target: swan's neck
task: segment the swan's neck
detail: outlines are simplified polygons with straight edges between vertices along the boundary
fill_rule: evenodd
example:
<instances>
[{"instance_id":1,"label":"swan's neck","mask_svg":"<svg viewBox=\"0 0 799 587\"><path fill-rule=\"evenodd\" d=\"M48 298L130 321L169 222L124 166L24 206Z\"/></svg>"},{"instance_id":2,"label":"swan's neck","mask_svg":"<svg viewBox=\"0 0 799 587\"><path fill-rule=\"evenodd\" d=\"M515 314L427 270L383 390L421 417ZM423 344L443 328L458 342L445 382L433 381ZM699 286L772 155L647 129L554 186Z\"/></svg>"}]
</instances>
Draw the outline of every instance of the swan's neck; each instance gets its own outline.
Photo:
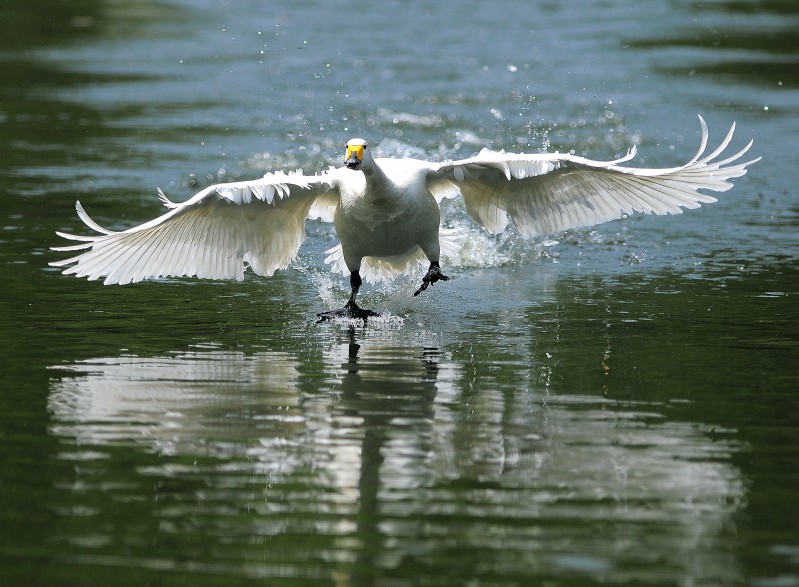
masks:
<instances>
[{"instance_id":1,"label":"swan's neck","mask_svg":"<svg viewBox=\"0 0 799 587\"><path fill-rule=\"evenodd\" d=\"M391 183L382 168L373 160L371 160L368 165L362 168L367 184L367 192L380 192L386 189Z\"/></svg>"},{"instance_id":2,"label":"swan's neck","mask_svg":"<svg viewBox=\"0 0 799 587\"><path fill-rule=\"evenodd\" d=\"M369 166L363 170L366 183L365 195L366 201L373 205L381 206L385 206L400 199L397 187L388 177L383 169L376 162L371 161Z\"/></svg>"}]
</instances>

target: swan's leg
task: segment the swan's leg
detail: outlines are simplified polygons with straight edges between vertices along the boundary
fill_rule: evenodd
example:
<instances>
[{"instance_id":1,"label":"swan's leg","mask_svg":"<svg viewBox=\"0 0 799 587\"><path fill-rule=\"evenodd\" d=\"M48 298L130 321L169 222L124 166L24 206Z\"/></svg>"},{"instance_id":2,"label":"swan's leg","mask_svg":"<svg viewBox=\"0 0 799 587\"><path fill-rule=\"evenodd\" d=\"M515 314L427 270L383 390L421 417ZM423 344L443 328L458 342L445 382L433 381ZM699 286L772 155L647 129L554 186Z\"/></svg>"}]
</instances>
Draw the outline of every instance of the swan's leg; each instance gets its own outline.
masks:
<instances>
[{"instance_id":1,"label":"swan's leg","mask_svg":"<svg viewBox=\"0 0 799 587\"><path fill-rule=\"evenodd\" d=\"M449 277L443 274L438 261L432 261L429 269L427 273L423 278L422 285L414 292L414 296L418 296L423 291L427 289L431 285L438 281L445 281L449 280Z\"/></svg>"},{"instance_id":2,"label":"swan's leg","mask_svg":"<svg viewBox=\"0 0 799 587\"><path fill-rule=\"evenodd\" d=\"M358 270L351 272L350 276L351 294L347 303L340 309L323 312L317 314L320 322L338 317L366 319L375 316L379 316L379 314L371 310L365 309L358 306L355 300L358 292L362 284L362 280Z\"/></svg>"},{"instance_id":3,"label":"swan's leg","mask_svg":"<svg viewBox=\"0 0 799 587\"><path fill-rule=\"evenodd\" d=\"M357 307L355 300L358 292L363 282L360 276L359 271L355 271L351 272L350 278L351 292L347 305L352 305Z\"/></svg>"}]
</instances>

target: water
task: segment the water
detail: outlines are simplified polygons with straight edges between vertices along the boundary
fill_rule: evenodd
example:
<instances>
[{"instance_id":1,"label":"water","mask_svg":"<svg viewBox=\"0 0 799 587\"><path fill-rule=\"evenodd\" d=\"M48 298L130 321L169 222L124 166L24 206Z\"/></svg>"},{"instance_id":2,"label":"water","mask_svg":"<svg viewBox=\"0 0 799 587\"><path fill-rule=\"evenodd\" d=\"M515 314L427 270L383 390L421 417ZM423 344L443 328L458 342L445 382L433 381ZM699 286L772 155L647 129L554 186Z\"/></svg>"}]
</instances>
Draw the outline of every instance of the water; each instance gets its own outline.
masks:
<instances>
[{"instance_id":1,"label":"water","mask_svg":"<svg viewBox=\"0 0 799 587\"><path fill-rule=\"evenodd\" d=\"M799 585L799 469L797 196L797 18L791 2L582 2L428 3L188 1L109 3L86 1L74 5L30 1L6 10L0 42L1 266L0 331L0 578L3 584L304 585ZM531 242L481 234L456 204L444 210L447 224L466 228L469 246L446 267L453 279L412 299L417 278L363 287L363 303L386 314L369 325L315 324L315 313L346 300L347 279L329 273L322 258L335 239L330 227L309 222L309 236L293 269L236 283L169 280L116 288L69 278L48 267L56 230L80 231L73 205L78 198L101 225L127 227L159 214L156 186L178 201L214 181L250 178L271 169L321 170L340 161L342 144L353 135L369 137L383 155L443 158L469 155L484 147L531 151L545 148L610 159L639 144L641 165L670 166L689 158L697 147L700 111L717 142L735 119L738 145L753 137L761 162L715 205L679 217L636 218Z\"/></svg>"}]
</instances>

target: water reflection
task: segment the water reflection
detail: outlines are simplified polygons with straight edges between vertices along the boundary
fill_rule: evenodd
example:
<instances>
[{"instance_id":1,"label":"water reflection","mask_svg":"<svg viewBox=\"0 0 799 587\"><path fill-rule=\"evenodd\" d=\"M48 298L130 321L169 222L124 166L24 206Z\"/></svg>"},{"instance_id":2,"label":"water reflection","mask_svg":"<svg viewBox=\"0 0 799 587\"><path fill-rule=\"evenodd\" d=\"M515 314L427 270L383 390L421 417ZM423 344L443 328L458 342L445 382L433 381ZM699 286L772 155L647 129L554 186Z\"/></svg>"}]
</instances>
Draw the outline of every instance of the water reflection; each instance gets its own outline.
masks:
<instances>
[{"instance_id":1,"label":"water reflection","mask_svg":"<svg viewBox=\"0 0 799 587\"><path fill-rule=\"evenodd\" d=\"M161 454L215 455L224 458L235 456L236 443L246 441L254 431L271 429L270 424L258 424L273 417L284 423L278 432L284 437L290 436L298 402L296 390L298 376L296 361L281 353L260 353L251 357L238 352L194 349L187 352L158 357L124 356L82 361L68 368L77 376L62 379L57 392L51 395L49 406L57 422L69 422L67 431L54 424L53 432L58 435L73 434L78 445L133 444Z\"/></svg>"},{"instance_id":2,"label":"water reflection","mask_svg":"<svg viewBox=\"0 0 799 587\"><path fill-rule=\"evenodd\" d=\"M562 574L627 581L724 582L739 575L727 537L745 493L740 473L729 461L736 448L729 431L668 419L668 406L537 391L535 380L485 384L463 355L422 341L409 342L407 331L344 329L324 338L318 352L239 351L203 346L155 357L117 356L89 360L54 368L49 399L51 433L61 441L60 460L77 464L56 509L72 521L62 529L68 558L88 563L188 572L222 572L245 576L333 579L340 584L367 585L395 576L422 577L447 583L482 577L506 580ZM118 535L147 518L147 540L137 543ZM115 467L102 465L113 452ZM131 501L146 504L129 510Z\"/></svg>"}]
</instances>

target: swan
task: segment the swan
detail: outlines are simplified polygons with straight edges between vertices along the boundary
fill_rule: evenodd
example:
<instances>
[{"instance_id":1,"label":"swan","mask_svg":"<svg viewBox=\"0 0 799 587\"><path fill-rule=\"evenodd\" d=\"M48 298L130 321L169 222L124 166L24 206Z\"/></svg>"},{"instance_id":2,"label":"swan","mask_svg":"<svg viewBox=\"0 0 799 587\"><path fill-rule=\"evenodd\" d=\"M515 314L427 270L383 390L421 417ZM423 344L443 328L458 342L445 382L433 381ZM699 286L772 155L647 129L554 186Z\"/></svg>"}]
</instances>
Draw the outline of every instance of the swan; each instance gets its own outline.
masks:
<instances>
[{"instance_id":1,"label":"swan","mask_svg":"<svg viewBox=\"0 0 799 587\"><path fill-rule=\"evenodd\" d=\"M484 149L469 159L439 162L411 159L373 158L367 140L353 139L347 143L344 165L319 174L269 172L260 179L210 185L183 203L173 203L158 189L159 196L169 211L153 220L123 231L111 231L92 221L78 201L75 210L84 224L98 234L87 236L56 232L61 237L78 243L51 249L79 254L49 264L67 273L93 280L104 277L104 284L125 284L150 278L192 276L201 278L242 280L247 265L257 274L268 276L290 265L305 237L305 219L332 221L341 244L328 251L327 261L349 273L351 293L343 308L319 313L320 320L341 317L365 319L378 314L355 303L362 281L361 270L368 266L388 274L404 270L418 262L430 264L414 297L437 282L449 280L440 266L441 245L446 239L440 225L439 202L445 198L462 197L468 215L490 233L500 233L511 223L526 238L607 222L631 214L677 214L717 200L703 191L724 192L732 187L730 179L742 176L759 158L741 162L752 141L734 155L718 160L733 138L735 123L717 149L705 156L709 129L700 114L701 138L697 154L685 164L674 168L634 168L621 165L636 156L635 146L616 161L596 161L565 153L516 154Z\"/></svg>"}]
</instances>

